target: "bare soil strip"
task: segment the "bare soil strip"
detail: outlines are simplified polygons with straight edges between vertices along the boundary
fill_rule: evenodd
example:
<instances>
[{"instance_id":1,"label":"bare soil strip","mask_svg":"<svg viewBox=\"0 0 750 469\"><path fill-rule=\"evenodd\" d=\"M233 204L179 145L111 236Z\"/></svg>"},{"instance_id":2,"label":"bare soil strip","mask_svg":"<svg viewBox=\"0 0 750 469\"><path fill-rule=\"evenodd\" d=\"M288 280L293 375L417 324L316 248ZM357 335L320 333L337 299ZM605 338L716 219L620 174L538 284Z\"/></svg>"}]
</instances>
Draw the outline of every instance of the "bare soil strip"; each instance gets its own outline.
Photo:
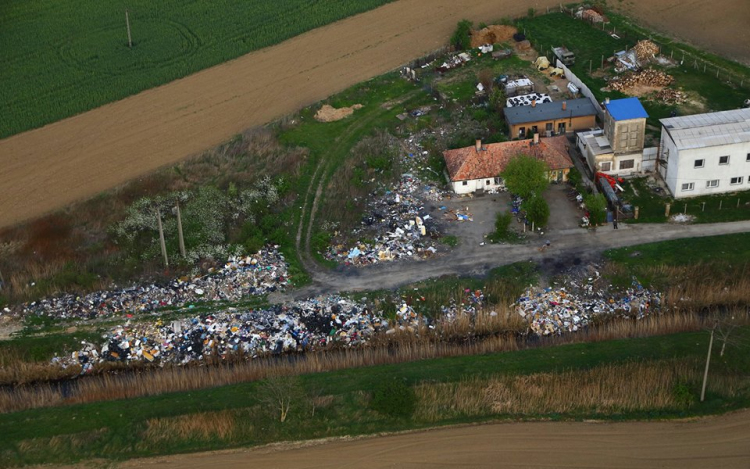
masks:
<instances>
[{"instance_id":1,"label":"bare soil strip","mask_svg":"<svg viewBox=\"0 0 750 469\"><path fill-rule=\"evenodd\" d=\"M392 467L407 468L442 467L494 467L513 468L546 467L567 468L577 467L742 468L750 467L750 411L743 411L723 416L692 421L604 423L558 422L507 423L440 429L429 431L350 440L340 440L312 445L303 443L295 447L274 446L248 450L183 455L131 461L119 466L125 468L145 468L149 467L190 469L209 466L214 468L265 467L301 469L351 467L363 469Z\"/></svg>"},{"instance_id":2,"label":"bare soil strip","mask_svg":"<svg viewBox=\"0 0 750 469\"><path fill-rule=\"evenodd\" d=\"M261 50L166 85L68 119L0 141L0 226L12 225L86 198L221 143L247 128L260 125L322 99L347 87L387 71L444 45L459 19L465 18L479 22L523 14L531 6L541 11L558 3L550 0L518 3L507 0L402 0L377 9L304 34L276 46ZM640 18L661 18L656 26L693 40L697 44L715 45L715 51L732 53L744 50L747 55L746 42L748 9L743 6L744 0L723 0L728 8L715 8L715 4L698 4L685 9L681 0L655 0L630 6L631 13ZM686 29L682 22L670 18L691 17L691 28ZM651 15L679 10L680 16L669 14ZM726 15L732 5L737 14ZM722 27L698 27L714 23ZM738 34L726 35L726 30L733 30Z\"/></svg>"}]
</instances>

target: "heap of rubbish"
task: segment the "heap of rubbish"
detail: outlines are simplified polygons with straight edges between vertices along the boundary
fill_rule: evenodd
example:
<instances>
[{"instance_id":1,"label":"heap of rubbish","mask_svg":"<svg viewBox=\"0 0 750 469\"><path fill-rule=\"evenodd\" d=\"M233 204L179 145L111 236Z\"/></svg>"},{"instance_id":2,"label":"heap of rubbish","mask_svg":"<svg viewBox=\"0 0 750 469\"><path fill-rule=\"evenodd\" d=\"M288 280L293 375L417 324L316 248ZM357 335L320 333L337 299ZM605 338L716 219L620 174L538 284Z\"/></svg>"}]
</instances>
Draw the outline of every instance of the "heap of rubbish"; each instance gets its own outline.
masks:
<instances>
[{"instance_id":1,"label":"heap of rubbish","mask_svg":"<svg viewBox=\"0 0 750 469\"><path fill-rule=\"evenodd\" d=\"M165 307L182 307L193 302L223 301L236 302L245 297L263 295L283 289L288 283L287 263L277 247L264 249L253 255L240 257L232 257L220 267L209 269L207 274L191 278L187 277L175 279L165 285L149 284L120 289L98 291L82 296L67 294L20 305L14 308L6 308L6 312L19 317L30 315L46 316L63 319L91 319L116 315L146 313Z\"/></svg>"},{"instance_id":2,"label":"heap of rubbish","mask_svg":"<svg viewBox=\"0 0 750 469\"><path fill-rule=\"evenodd\" d=\"M440 191L433 186L426 185L413 175L408 173L403 175L397 187L387 190L380 196L370 201L367 212L362 221L362 230L356 234L375 233L372 241L360 241L349 247L341 245L331 246L325 253L325 258L349 265L363 266L381 262L409 258L427 258L438 252L434 239L439 237L439 227L426 208L425 200L440 199Z\"/></svg>"},{"instance_id":3,"label":"heap of rubbish","mask_svg":"<svg viewBox=\"0 0 750 469\"><path fill-rule=\"evenodd\" d=\"M141 322L128 322L113 328L103 336L103 342L99 345L84 341L80 349L66 356L54 358L52 362L63 367L81 365L83 373L91 371L95 365L106 362L173 364L179 365L216 359L225 360L232 357L255 357L263 355L310 351L333 346L352 347L365 343L376 331L388 329L389 322L377 314L373 314L366 306L339 296L300 300L289 306L276 305L265 309L240 311L232 308L222 312L167 322L160 320Z\"/></svg>"},{"instance_id":4,"label":"heap of rubbish","mask_svg":"<svg viewBox=\"0 0 750 469\"><path fill-rule=\"evenodd\" d=\"M515 304L516 311L528 322L530 330L539 335L557 335L567 332L575 332L589 326L596 317L616 317L642 319L661 306L661 294L644 288L634 277L630 287L623 292L614 294L598 288L594 284L598 278L598 271L595 276L589 278L580 284L573 280L567 282L568 286L559 288L529 289Z\"/></svg>"},{"instance_id":5,"label":"heap of rubbish","mask_svg":"<svg viewBox=\"0 0 750 469\"><path fill-rule=\"evenodd\" d=\"M452 56L446 59L441 65L436 68L436 72L437 71L441 73L454 69L462 67L465 63L471 61L471 57L467 52L463 52Z\"/></svg>"}]
</instances>

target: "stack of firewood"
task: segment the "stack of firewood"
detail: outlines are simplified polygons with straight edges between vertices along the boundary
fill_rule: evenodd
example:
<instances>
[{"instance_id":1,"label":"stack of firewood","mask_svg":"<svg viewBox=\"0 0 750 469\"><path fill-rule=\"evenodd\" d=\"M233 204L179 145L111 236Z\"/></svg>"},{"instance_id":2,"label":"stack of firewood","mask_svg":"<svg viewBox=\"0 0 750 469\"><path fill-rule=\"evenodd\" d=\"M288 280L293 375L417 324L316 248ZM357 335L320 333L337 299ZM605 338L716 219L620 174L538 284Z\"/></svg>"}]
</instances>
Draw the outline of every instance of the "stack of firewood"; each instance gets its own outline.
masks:
<instances>
[{"instance_id":1,"label":"stack of firewood","mask_svg":"<svg viewBox=\"0 0 750 469\"><path fill-rule=\"evenodd\" d=\"M644 63L650 60L651 58L659 53L659 47L651 41L647 40L641 40L635 45L634 50L636 54L637 58L640 63Z\"/></svg>"},{"instance_id":2,"label":"stack of firewood","mask_svg":"<svg viewBox=\"0 0 750 469\"><path fill-rule=\"evenodd\" d=\"M624 92L636 86L642 85L654 87L666 87L673 83L674 79L672 76L658 70L650 69L646 69L639 72L630 72L618 77L613 78L609 83L609 87L613 90Z\"/></svg>"}]
</instances>

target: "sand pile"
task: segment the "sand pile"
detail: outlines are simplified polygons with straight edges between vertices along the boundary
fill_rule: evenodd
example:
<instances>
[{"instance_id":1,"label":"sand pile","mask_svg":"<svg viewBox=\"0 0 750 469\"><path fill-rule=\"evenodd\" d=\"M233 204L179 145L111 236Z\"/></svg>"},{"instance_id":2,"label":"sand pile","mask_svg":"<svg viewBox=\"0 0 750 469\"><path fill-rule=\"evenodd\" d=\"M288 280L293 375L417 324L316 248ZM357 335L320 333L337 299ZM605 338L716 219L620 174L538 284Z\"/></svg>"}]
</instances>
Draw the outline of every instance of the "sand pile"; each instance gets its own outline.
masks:
<instances>
[{"instance_id":1,"label":"sand pile","mask_svg":"<svg viewBox=\"0 0 750 469\"><path fill-rule=\"evenodd\" d=\"M517 31L516 27L503 25L491 25L479 30L472 31L471 38L471 47L475 48L485 44L495 44L510 41Z\"/></svg>"},{"instance_id":2,"label":"sand pile","mask_svg":"<svg viewBox=\"0 0 750 469\"><path fill-rule=\"evenodd\" d=\"M361 109L363 106L360 104L356 104L352 106L337 109L325 103L317 112L314 117L318 122L334 122L345 118L353 114L355 110Z\"/></svg>"}]
</instances>

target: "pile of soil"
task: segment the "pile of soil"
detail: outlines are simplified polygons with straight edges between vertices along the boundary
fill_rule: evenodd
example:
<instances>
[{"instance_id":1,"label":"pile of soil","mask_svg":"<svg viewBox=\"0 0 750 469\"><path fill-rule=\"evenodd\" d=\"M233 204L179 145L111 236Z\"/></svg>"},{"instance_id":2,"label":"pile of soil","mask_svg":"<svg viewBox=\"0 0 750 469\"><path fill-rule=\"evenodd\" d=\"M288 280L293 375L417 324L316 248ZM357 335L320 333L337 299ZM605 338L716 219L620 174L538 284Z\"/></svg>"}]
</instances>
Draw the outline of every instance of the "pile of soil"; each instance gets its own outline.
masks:
<instances>
[{"instance_id":1,"label":"pile of soil","mask_svg":"<svg viewBox=\"0 0 750 469\"><path fill-rule=\"evenodd\" d=\"M516 28L512 26L502 25L491 25L479 30L474 30L471 34L471 47L474 48L487 44L496 44L510 41L517 32Z\"/></svg>"},{"instance_id":2,"label":"pile of soil","mask_svg":"<svg viewBox=\"0 0 750 469\"><path fill-rule=\"evenodd\" d=\"M314 117L318 122L334 122L345 118L353 114L355 110L361 109L363 106L360 104L356 104L352 106L343 108L335 108L325 103L317 112Z\"/></svg>"}]
</instances>

